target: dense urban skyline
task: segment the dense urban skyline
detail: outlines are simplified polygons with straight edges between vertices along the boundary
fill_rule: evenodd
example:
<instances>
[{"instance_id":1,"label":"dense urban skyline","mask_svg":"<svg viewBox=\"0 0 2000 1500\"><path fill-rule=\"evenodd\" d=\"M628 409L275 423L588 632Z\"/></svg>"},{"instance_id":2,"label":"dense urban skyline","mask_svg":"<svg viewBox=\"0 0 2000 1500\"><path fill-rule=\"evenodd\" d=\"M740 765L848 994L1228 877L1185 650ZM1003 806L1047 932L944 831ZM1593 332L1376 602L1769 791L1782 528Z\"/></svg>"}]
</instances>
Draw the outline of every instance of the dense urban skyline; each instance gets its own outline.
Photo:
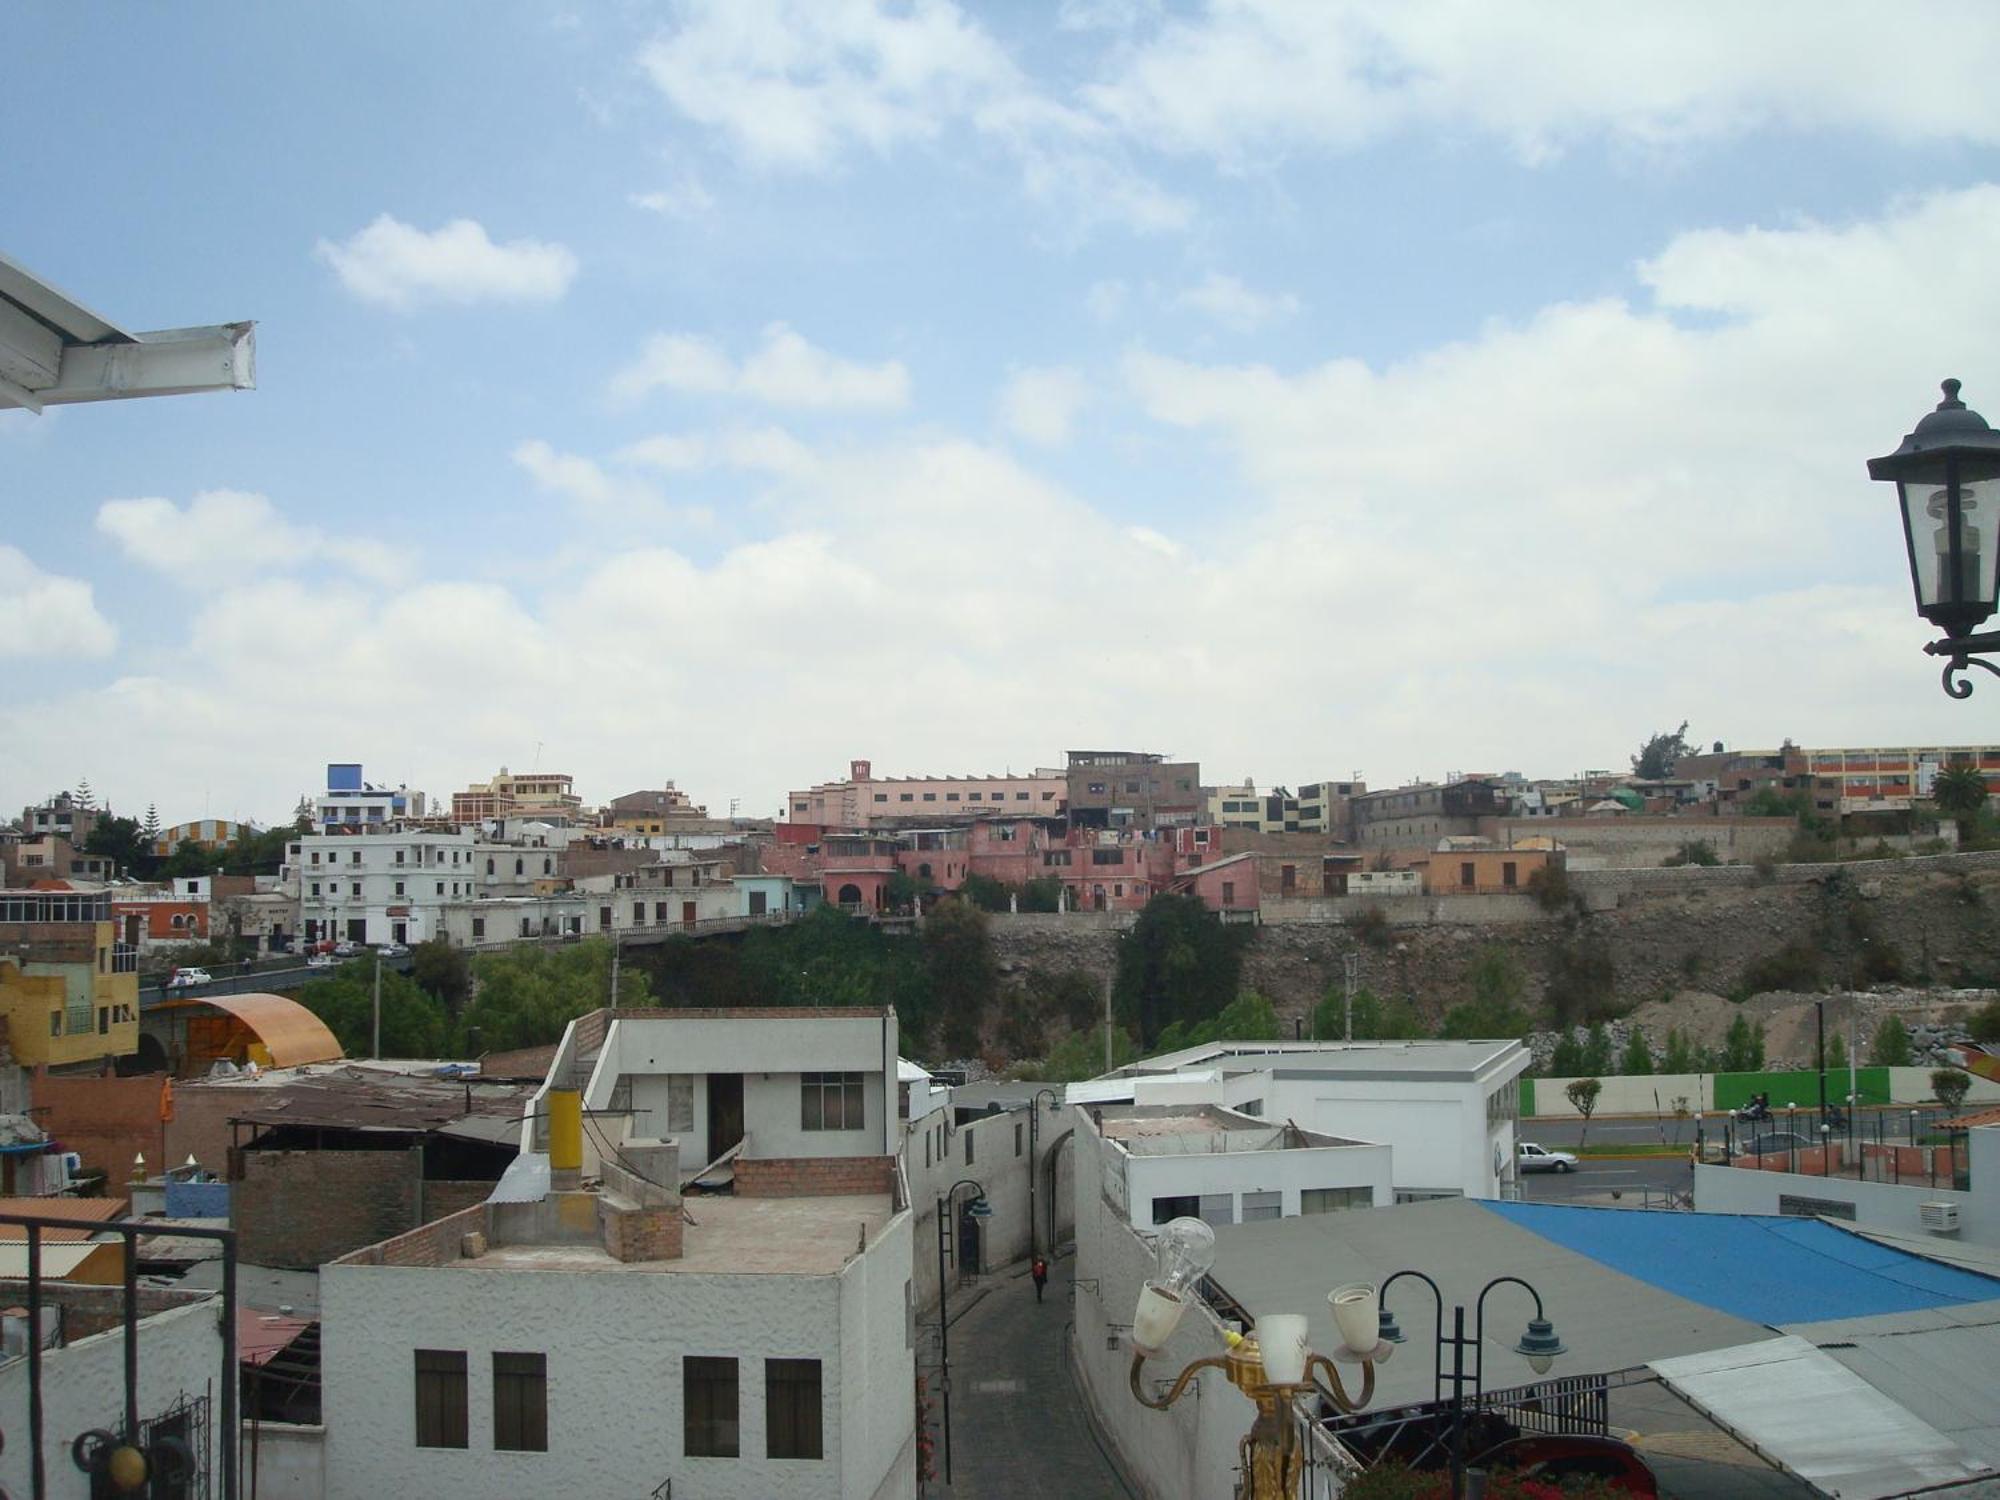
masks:
<instances>
[{"instance_id":1,"label":"dense urban skyline","mask_svg":"<svg viewBox=\"0 0 2000 1500\"><path fill-rule=\"evenodd\" d=\"M714 811L770 816L784 794L870 755L884 774L1022 769L1081 744L1199 755L1208 781L1615 767L1660 728L1736 744L1959 744L1990 740L1989 693L1952 704L1923 656L1890 499L1863 477L1956 374L1971 405L2000 417L2000 368L1980 359L1996 315L2000 27L1979 7L1682 9L1669 18L1321 4L1184 7L1075 1L1040 11L928 5L491 6L480 21L383 5L330 12L20 12L5 23L24 118L70 118L77 62L133 79L227 78L215 93L135 85L0 165L11 255L128 326L260 320L256 392L0 416L0 806L20 807L84 776L123 811L281 817L330 759L440 794L506 765L569 770L593 801L671 778ZM1878 65L1892 26L1950 36L1919 75Z\"/></svg>"}]
</instances>

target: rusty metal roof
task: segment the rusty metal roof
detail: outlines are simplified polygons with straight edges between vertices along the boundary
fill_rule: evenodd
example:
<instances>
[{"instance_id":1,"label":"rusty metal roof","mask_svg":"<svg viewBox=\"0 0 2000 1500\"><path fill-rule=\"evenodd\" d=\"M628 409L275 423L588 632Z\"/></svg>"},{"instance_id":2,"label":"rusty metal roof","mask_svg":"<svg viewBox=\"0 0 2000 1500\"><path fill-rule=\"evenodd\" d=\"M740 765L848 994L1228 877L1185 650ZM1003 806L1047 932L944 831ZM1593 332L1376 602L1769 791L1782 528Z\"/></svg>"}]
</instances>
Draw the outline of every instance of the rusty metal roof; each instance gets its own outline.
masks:
<instances>
[{"instance_id":1,"label":"rusty metal roof","mask_svg":"<svg viewBox=\"0 0 2000 1500\"><path fill-rule=\"evenodd\" d=\"M123 1216L127 1200L118 1198L0 1197L0 1215L13 1214L75 1220L77 1228L43 1228L40 1236L44 1243L89 1241L94 1235L98 1226ZM14 1223L0 1223L0 1242L17 1242L26 1240L26 1226Z\"/></svg>"},{"instance_id":2,"label":"rusty metal roof","mask_svg":"<svg viewBox=\"0 0 2000 1500\"><path fill-rule=\"evenodd\" d=\"M483 1082L477 1079L443 1079L372 1070L349 1065L273 1085L245 1088L239 1083L223 1082L209 1086L242 1091L243 1107L230 1113L230 1120L267 1127L290 1126L429 1134L472 1116L519 1120L534 1089L532 1085ZM205 1085L184 1085L196 1091Z\"/></svg>"},{"instance_id":3,"label":"rusty metal roof","mask_svg":"<svg viewBox=\"0 0 2000 1500\"><path fill-rule=\"evenodd\" d=\"M298 1002L277 994L253 993L165 1001L158 1009L208 1007L229 1014L254 1033L269 1052L275 1067L286 1067L339 1060L345 1055L336 1037L318 1017Z\"/></svg>"}]
</instances>

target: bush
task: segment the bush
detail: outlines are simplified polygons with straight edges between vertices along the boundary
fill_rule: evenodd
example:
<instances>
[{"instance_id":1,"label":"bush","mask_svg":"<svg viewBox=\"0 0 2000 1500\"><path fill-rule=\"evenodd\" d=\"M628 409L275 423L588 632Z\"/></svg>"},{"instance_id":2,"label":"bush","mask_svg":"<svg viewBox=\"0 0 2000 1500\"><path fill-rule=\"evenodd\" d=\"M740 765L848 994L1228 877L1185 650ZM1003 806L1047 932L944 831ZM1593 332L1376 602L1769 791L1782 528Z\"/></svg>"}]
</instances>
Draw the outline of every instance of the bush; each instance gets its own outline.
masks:
<instances>
[{"instance_id":1,"label":"bush","mask_svg":"<svg viewBox=\"0 0 2000 1500\"><path fill-rule=\"evenodd\" d=\"M1753 1026L1745 1016L1739 1014L1734 1019L1725 1036L1721 1071L1734 1072L1762 1072L1765 1065L1765 1028L1761 1022Z\"/></svg>"},{"instance_id":2,"label":"bush","mask_svg":"<svg viewBox=\"0 0 2000 1500\"><path fill-rule=\"evenodd\" d=\"M1957 1068L1946 1068L1933 1071L1929 1080L1934 1097L1948 1110L1955 1112L1961 1107L1970 1089L1971 1079L1969 1074Z\"/></svg>"},{"instance_id":3,"label":"bush","mask_svg":"<svg viewBox=\"0 0 2000 1500\"><path fill-rule=\"evenodd\" d=\"M1572 905L1573 893L1566 868L1559 864L1546 864L1531 872L1527 882L1527 891L1544 911L1558 914Z\"/></svg>"},{"instance_id":4,"label":"bush","mask_svg":"<svg viewBox=\"0 0 2000 1500\"><path fill-rule=\"evenodd\" d=\"M1382 1000L1365 987L1354 992L1352 1008L1353 1040L1409 1040L1426 1038L1431 1034L1408 1001L1397 999ZM1313 1033L1320 1040L1340 1039L1346 1029L1346 1010L1344 998L1338 987L1331 987L1314 1012Z\"/></svg>"},{"instance_id":5,"label":"bush","mask_svg":"<svg viewBox=\"0 0 2000 1500\"><path fill-rule=\"evenodd\" d=\"M1816 987L1820 978L1820 952L1812 944L1795 940L1776 952L1752 960L1742 972L1738 987L1747 995L1777 990L1804 990Z\"/></svg>"},{"instance_id":6,"label":"bush","mask_svg":"<svg viewBox=\"0 0 2000 1500\"><path fill-rule=\"evenodd\" d=\"M1968 1023L1968 1031L1973 1039L1982 1042L2000 1042L2000 998L1988 1003L1973 1014Z\"/></svg>"},{"instance_id":7,"label":"bush","mask_svg":"<svg viewBox=\"0 0 2000 1500\"><path fill-rule=\"evenodd\" d=\"M1573 941L1560 943L1551 950L1544 998L1557 1025L1595 1022L1613 1013L1615 1005L1616 971L1609 944L1594 932Z\"/></svg>"},{"instance_id":8,"label":"bush","mask_svg":"<svg viewBox=\"0 0 2000 1500\"><path fill-rule=\"evenodd\" d=\"M1691 840L1681 842L1676 853L1662 861L1664 867L1688 866L1713 867L1721 864L1721 860L1713 845L1705 840Z\"/></svg>"},{"instance_id":9,"label":"bush","mask_svg":"<svg viewBox=\"0 0 2000 1500\"><path fill-rule=\"evenodd\" d=\"M1907 1029L1903 1022L1892 1016L1883 1018L1875 1030L1871 1044L1870 1063L1879 1066L1910 1066L1912 1058Z\"/></svg>"},{"instance_id":10,"label":"bush","mask_svg":"<svg viewBox=\"0 0 2000 1500\"><path fill-rule=\"evenodd\" d=\"M1391 928L1386 910L1379 905L1369 905L1357 912L1350 925L1357 940L1367 946L1380 950L1388 947L1391 940Z\"/></svg>"}]
</instances>

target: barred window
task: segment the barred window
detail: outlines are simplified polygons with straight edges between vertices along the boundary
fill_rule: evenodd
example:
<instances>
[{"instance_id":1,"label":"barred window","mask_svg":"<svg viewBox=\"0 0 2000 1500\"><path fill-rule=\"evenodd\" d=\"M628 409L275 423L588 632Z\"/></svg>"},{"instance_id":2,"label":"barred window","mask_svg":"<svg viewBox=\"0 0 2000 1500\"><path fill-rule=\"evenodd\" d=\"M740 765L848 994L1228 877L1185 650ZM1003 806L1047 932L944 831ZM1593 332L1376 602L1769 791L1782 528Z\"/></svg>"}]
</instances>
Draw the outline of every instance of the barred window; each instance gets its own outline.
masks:
<instances>
[{"instance_id":1,"label":"barred window","mask_svg":"<svg viewBox=\"0 0 2000 1500\"><path fill-rule=\"evenodd\" d=\"M857 1130L864 1128L862 1075L858 1072L829 1072L802 1074L802 1129L810 1131L832 1131Z\"/></svg>"}]
</instances>

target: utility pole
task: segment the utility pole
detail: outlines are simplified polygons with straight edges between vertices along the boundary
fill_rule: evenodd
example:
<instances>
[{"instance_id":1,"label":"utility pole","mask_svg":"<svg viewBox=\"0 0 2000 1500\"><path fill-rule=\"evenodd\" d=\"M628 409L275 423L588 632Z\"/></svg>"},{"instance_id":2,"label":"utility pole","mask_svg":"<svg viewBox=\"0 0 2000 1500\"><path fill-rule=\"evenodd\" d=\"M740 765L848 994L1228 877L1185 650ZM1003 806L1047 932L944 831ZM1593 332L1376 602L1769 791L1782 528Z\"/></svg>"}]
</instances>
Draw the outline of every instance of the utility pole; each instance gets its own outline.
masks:
<instances>
[{"instance_id":1,"label":"utility pole","mask_svg":"<svg viewBox=\"0 0 2000 1500\"><path fill-rule=\"evenodd\" d=\"M614 931L614 952L611 974L609 1007L614 1010L618 1007L618 995L622 946L616 933Z\"/></svg>"},{"instance_id":2,"label":"utility pole","mask_svg":"<svg viewBox=\"0 0 2000 1500\"><path fill-rule=\"evenodd\" d=\"M381 1046L381 955L378 948L374 957L372 1057L379 1060L382 1055Z\"/></svg>"},{"instance_id":3,"label":"utility pole","mask_svg":"<svg viewBox=\"0 0 2000 1500\"><path fill-rule=\"evenodd\" d=\"M1104 988L1105 1005L1104 1014L1104 1072L1108 1074L1112 1069L1113 1064L1112 1031L1112 1010L1115 970L1107 975Z\"/></svg>"},{"instance_id":4,"label":"utility pole","mask_svg":"<svg viewBox=\"0 0 2000 1500\"><path fill-rule=\"evenodd\" d=\"M1353 998L1358 979L1359 957L1358 952L1350 951L1344 957L1344 1040L1351 1042L1353 1038Z\"/></svg>"}]
</instances>

